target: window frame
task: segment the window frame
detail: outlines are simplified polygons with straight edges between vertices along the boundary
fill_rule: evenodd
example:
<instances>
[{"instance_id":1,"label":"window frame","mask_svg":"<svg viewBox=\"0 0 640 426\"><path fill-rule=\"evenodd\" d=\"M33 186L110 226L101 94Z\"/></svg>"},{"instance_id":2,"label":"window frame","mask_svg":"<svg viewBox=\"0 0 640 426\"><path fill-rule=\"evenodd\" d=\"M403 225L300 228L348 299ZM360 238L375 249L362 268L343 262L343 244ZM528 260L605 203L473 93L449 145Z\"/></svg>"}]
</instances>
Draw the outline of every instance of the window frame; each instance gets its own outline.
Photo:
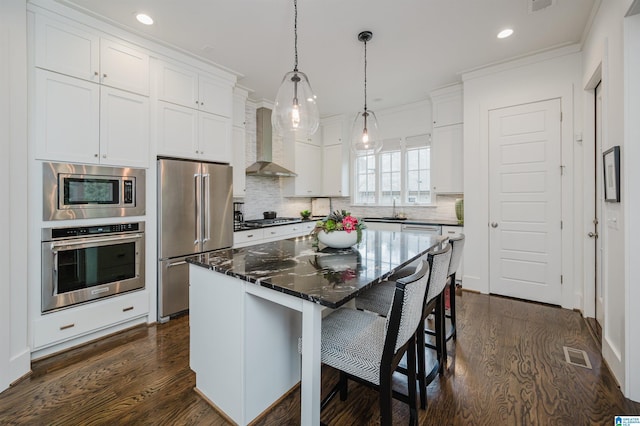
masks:
<instances>
[{"instance_id":1,"label":"window frame","mask_svg":"<svg viewBox=\"0 0 640 426\"><path fill-rule=\"evenodd\" d=\"M432 167L431 162L432 158L431 133L418 134L420 135L387 139L383 143L383 148L381 152L373 155L375 155L374 163L375 167L374 174L374 181L375 185L373 202L363 202L358 200L359 194L358 188L361 174L358 167L358 159L363 156L352 153L351 158L351 182L352 180L351 204L355 206L368 206L372 207L379 206L389 206L393 205L393 200L383 204L382 187L382 155L393 152L400 152L400 192L399 199L395 198L395 206L416 207L435 206L435 194L431 189ZM428 152L429 163L427 168L429 181L429 185L427 185L429 196L429 202L419 202L411 203L407 201L409 192L408 183L408 171L407 152L410 150L420 149L427 148ZM416 142L414 141L424 139L424 141ZM373 153L366 153L367 157ZM418 171L424 169L418 168Z\"/></svg>"}]
</instances>

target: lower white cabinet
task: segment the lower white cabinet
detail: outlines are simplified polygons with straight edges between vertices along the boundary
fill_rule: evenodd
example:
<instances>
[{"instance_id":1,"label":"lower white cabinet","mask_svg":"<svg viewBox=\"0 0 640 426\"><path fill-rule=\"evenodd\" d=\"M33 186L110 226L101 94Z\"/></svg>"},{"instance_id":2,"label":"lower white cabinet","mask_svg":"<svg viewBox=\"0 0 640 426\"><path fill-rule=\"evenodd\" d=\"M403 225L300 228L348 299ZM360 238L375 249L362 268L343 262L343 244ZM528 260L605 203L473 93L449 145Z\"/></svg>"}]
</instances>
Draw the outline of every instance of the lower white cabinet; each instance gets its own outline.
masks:
<instances>
[{"instance_id":1,"label":"lower white cabinet","mask_svg":"<svg viewBox=\"0 0 640 426\"><path fill-rule=\"evenodd\" d=\"M40 316L33 323L33 349L37 350L79 337L147 315L149 311L149 293L145 291L137 291L121 295Z\"/></svg>"},{"instance_id":2,"label":"lower white cabinet","mask_svg":"<svg viewBox=\"0 0 640 426\"><path fill-rule=\"evenodd\" d=\"M451 237L464 233L464 228L461 226L448 226L444 225L446 226L442 226L442 235ZM459 268L456 274L456 281L462 282L463 276L463 270L464 248L463 250L463 255L461 259Z\"/></svg>"},{"instance_id":3,"label":"lower white cabinet","mask_svg":"<svg viewBox=\"0 0 640 426\"><path fill-rule=\"evenodd\" d=\"M378 230L398 232L402 232L402 226L400 223L378 222L367 222L365 219L366 228L372 230Z\"/></svg>"},{"instance_id":4,"label":"lower white cabinet","mask_svg":"<svg viewBox=\"0 0 640 426\"><path fill-rule=\"evenodd\" d=\"M306 221L293 224L248 230L234 232L234 248L250 246L256 244L275 241L283 239L307 235L314 229L316 221Z\"/></svg>"}]
</instances>

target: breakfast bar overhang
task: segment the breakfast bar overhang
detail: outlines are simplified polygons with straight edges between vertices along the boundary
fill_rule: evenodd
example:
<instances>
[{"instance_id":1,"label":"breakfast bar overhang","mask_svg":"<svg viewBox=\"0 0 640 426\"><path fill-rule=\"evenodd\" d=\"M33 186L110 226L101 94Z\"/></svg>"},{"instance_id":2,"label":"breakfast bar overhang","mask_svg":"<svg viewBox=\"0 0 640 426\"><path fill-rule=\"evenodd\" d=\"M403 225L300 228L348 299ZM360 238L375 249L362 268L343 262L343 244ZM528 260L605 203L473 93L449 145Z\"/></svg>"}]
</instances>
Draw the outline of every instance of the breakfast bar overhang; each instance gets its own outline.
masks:
<instances>
[{"instance_id":1,"label":"breakfast bar overhang","mask_svg":"<svg viewBox=\"0 0 640 426\"><path fill-rule=\"evenodd\" d=\"M196 391L235 423L245 425L256 419L301 381L301 425L320 425L321 324L324 310L337 308L349 302L364 290L382 281L396 271L419 258L442 241L442 237L419 233L363 230L362 242L349 249L333 249L314 246L314 239L311 235L241 248L222 250L186 259L190 264L190 366L196 374Z\"/></svg>"}]
</instances>

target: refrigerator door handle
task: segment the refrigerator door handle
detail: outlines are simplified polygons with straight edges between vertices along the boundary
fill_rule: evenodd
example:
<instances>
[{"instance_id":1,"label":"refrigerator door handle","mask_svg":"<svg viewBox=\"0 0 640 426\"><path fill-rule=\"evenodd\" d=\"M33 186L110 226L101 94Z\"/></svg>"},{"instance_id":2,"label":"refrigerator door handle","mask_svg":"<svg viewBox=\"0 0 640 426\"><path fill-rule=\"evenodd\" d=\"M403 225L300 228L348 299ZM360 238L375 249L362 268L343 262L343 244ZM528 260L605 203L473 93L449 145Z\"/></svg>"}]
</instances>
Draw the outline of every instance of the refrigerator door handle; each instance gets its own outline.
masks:
<instances>
[{"instance_id":1,"label":"refrigerator door handle","mask_svg":"<svg viewBox=\"0 0 640 426\"><path fill-rule=\"evenodd\" d=\"M202 220L199 207L200 202L196 202L194 211L196 224L195 231L195 236L194 245L200 244L200 230L202 225L201 220ZM201 194L201 174L194 174L194 182L195 200L200 200Z\"/></svg>"},{"instance_id":2,"label":"refrigerator door handle","mask_svg":"<svg viewBox=\"0 0 640 426\"><path fill-rule=\"evenodd\" d=\"M202 191L204 200L203 201L202 222L203 220L203 237L202 242L204 243L210 240L211 235L210 234L210 173L202 174L202 183L203 187Z\"/></svg>"}]
</instances>

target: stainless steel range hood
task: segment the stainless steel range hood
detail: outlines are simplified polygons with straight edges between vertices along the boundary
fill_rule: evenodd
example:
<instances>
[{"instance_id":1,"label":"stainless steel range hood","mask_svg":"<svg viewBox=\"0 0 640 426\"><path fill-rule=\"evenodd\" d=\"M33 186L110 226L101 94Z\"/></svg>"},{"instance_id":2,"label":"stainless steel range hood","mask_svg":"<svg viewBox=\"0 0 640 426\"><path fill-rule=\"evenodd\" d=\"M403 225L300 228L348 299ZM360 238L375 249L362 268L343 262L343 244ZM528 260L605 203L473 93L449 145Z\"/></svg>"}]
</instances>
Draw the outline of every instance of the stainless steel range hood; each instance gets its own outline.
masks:
<instances>
[{"instance_id":1,"label":"stainless steel range hood","mask_svg":"<svg viewBox=\"0 0 640 426\"><path fill-rule=\"evenodd\" d=\"M246 169L246 175L253 176L278 177L296 177L297 174L277 164L272 162L272 137L271 110L267 108L261 107L256 110L257 124L256 144L257 146L257 161Z\"/></svg>"}]
</instances>

